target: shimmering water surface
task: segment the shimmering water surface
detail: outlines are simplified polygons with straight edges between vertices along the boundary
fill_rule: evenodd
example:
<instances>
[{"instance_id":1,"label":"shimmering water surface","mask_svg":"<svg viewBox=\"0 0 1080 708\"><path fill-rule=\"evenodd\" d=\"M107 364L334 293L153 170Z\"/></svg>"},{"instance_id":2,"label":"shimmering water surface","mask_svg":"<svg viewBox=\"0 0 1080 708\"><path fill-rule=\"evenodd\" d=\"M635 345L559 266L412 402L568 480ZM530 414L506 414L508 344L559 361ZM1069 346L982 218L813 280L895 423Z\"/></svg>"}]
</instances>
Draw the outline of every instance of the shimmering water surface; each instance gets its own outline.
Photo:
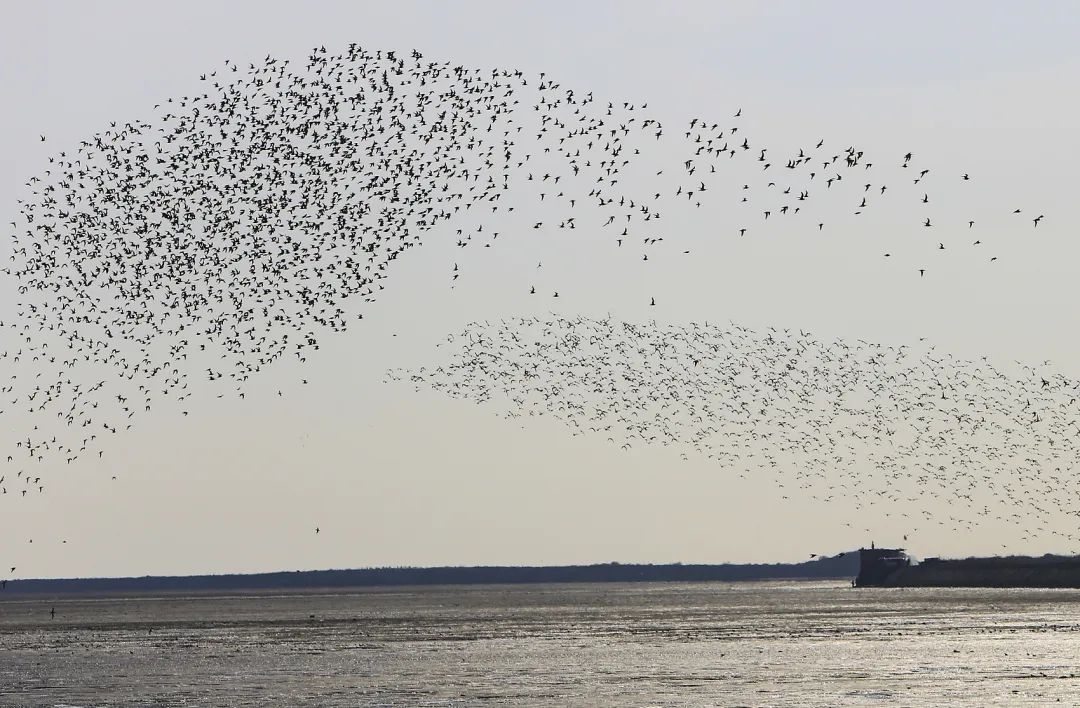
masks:
<instances>
[{"instance_id":1,"label":"shimmering water surface","mask_svg":"<svg viewBox=\"0 0 1080 708\"><path fill-rule=\"evenodd\" d=\"M297 593L63 598L0 595L0 706L458 706L481 705L565 706L906 705L1080 705L1080 591L924 589L853 589L841 583L763 583L544 585L402 588Z\"/></svg>"}]
</instances>

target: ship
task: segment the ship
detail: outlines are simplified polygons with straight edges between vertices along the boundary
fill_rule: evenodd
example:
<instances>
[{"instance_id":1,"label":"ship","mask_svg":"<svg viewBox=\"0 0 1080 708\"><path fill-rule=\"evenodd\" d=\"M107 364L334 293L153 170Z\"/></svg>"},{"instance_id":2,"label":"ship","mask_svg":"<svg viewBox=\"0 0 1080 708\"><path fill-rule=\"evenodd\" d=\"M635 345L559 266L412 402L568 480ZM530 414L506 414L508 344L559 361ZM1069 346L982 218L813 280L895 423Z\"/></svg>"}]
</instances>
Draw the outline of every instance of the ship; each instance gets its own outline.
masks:
<instances>
[{"instance_id":1,"label":"ship","mask_svg":"<svg viewBox=\"0 0 1080 708\"><path fill-rule=\"evenodd\" d=\"M903 548L877 548L873 546L859 549L859 572L852 584L857 587L985 587L1008 588L1080 588L1080 557L1047 554L1042 556L975 557L956 559L928 558L916 563Z\"/></svg>"}]
</instances>

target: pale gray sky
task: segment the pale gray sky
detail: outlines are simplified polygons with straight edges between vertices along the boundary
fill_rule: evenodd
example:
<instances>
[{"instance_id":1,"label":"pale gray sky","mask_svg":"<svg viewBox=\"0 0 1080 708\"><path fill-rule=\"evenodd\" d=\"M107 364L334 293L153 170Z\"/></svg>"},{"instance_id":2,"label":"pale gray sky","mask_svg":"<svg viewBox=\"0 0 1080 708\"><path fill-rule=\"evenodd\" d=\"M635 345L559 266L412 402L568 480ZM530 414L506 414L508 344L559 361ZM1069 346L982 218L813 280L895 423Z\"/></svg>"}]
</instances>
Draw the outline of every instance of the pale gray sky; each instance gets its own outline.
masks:
<instances>
[{"instance_id":1,"label":"pale gray sky","mask_svg":"<svg viewBox=\"0 0 1080 708\"><path fill-rule=\"evenodd\" d=\"M1079 138L1080 8L1074 3L773 3L209 3L67 3L12 3L0 28L0 209L5 223L15 218L26 180L44 169L47 155L104 128L110 121L149 116L153 103L197 90L198 76L228 58L242 64L271 55L300 58L313 46L418 49L429 58L485 68L504 67L546 74L605 100L644 102L663 120L726 119L739 107L765 142L791 148L825 138L831 145L858 145L885 161L911 151L941 174L971 173L978 190L964 209L980 209L1001 257L994 270L950 261L949 275L920 282L880 264L872 239L893 243L910 233L910 224L876 222L871 234L852 224L821 240L786 238L727 246L671 270L603 272L586 244L553 241L546 266L565 291L558 312L678 321L731 319L748 325L801 327L821 334L901 343L924 336L960 356L1053 361L1059 370L1080 377L1080 342L1072 298L1080 248L1073 229ZM397 263L385 294L351 333L330 339L304 370L287 363L265 373L246 400L196 400L188 418L170 410L144 418L101 460L53 470L48 494L0 500L0 555L24 577L244 571L377 565L653 561L794 560L870 542L837 522L830 510L786 500L765 483L737 482L704 460L682 463L670 449L619 451L596 439L569 438L557 422L539 421L525 430L474 405L382 383L386 368L423 363L437 341L469 320L555 309L553 304L510 295L535 246L511 241L471 261L469 276L448 296L444 266L453 256L448 227ZM990 530L976 538L920 535L911 550L926 555L991 552L1012 541L1008 530ZM1048 215L1040 230L1011 231L991 217L1016 206ZM705 244L710 224L673 218L665 227ZM878 543L896 542L908 530L865 519ZM658 308L639 307L645 287L667 293ZM5 282L0 317L11 317L14 296ZM5 412L4 429L17 430L21 421ZM1015 545L1016 551L1058 550Z\"/></svg>"}]
</instances>

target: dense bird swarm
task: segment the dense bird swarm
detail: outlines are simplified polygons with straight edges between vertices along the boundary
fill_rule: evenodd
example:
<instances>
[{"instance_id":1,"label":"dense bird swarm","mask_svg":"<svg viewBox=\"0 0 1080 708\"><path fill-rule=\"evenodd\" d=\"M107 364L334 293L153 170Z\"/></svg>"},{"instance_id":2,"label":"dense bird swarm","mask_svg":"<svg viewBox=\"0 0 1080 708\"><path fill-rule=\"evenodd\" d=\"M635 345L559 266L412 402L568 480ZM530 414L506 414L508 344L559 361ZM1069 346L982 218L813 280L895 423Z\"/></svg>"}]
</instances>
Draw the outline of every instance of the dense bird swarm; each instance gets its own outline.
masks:
<instances>
[{"instance_id":1,"label":"dense bird swarm","mask_svg":"<svg viewBox=\"0 0 1080 708\"><path fill-rule=\"evenodd\" d=\"M532 318L476 323L448 339L446 361L413 371L394 370L390 378L498 408L513 419L551 415L579 434L599 436L624 449L647 445L671 446L684 454L703 456L736 473L772 473L782 488L817 500L841 500L845 506L883 505L875 514L909 516L911 529L933 525L968 529L987 519L1017 524L1024 539L1050 533L1072 541L1080 537L1055 529L1055 523L1077 515L1077 464L1080 460L1080 383L1036 367L1021 365L1014 371L1001 370L984 359L970 362L936 350L933 346L891 346L864 341L822 340L806 332L771 329L758 332L740 326L639 324L584 318ZM936 501L950 504L947 514L935 514L926 508Z\"/></svg>"},{"instance_id":2,"label":"dense bird swarm","mask_svg":"<svg viewBox=\"0 0 1080 708\"><path fill-rule=\"evenodd\" d=\"M2 272L21 294L17 316L4 323L6 376L0 415L13 417L0 493L43 493L45 463L103 456L108 440L165 401L186 413L198 378L218 396L244 396L252 376L285 357L303 361L328 335L346 330L388 285L393 261L431 234L454 240L462 263L446 264L451 287L465 272L469 246L489 248L515 238L569 234L600 241L621 259L595 263L595 278L628 259L658 267L691 252L664 226L670 214L707 220L722 239L821 234L835 220L867 219L876 213L911 224L911 237L900 243L873 245L875 259L903 251L919 263L904 274L914 280L932 273L940 250L965 250L973 263L992 268L975 216L945 225L931 209L943 199L941 189L971 190L968 174L939 176L910 154L874 161L861 149L814 140L791 150L770 149L737 109L721 120L693 118L672 127L649 115L647 103L614 102L515 70L484 70L425 60L418 52L369 51L353 44L338 54L317 47L300 63L269 57L256 63L231 62L200 77L199 90L160 102L149 118L121 120L52 156L41 174L30 179L12 228L13 254ZM1025 503L1054 505L1063 493L1051 484L1052 453L1067 458L1071 436L1046 426L1022 432L995 409L983 414L1003 427L976 424L977 416L952 421L942 403L909 442L887 431L889 400L876 400L883 417L860 421L889 439L865 464L898 474L904 460L928 464L931 448L953 462L917 472L961 495L991 450L994 470L1015 463L1016 480L996 482L1000 494L1039 492ZM860 427L844 432L843 406L789 419L747 397L738 417L722 406L695 409L699 428L638 421L636 430L647 440L681 441L725 461L742 452L723 435L772 434L785 445L761 459L779 466L778 456L808 445L803 474L813 479L837 467L858 491L854 450L837 466L809 443L829 425L844 450ZM885 367L872 360L822 359L819 373L798 385L825 398L858 388L847 372ZM569 411L577 388L557 386L564 372L543 358L559 351L539 348L532 378ZM993 400L1000 382L990 373L954 384ZM609 419L643 414L618 407L642 402L617 388L606 403ZM1056 444L1041 443L1042 469L1018 450L1044 428ZM995 204L986 213L1032 229L1042 220ZM669 356L702 356L701 343L688 336L668 344ZM559 297L538 269L536 282L520 283L521 293ZM673 379L665 396L691 396L698 379ZM595 357L590 380L609 380L616 370ZM963 438L966 425L989 441ZM641 304L655 304L660 293L646 293ZM1057 395L1061 387L1038 390L1038 397ZM708 362L690 371L718 371ZM1033 404L1012 413L1030 417Z\"/></svg>"}]
</instances>

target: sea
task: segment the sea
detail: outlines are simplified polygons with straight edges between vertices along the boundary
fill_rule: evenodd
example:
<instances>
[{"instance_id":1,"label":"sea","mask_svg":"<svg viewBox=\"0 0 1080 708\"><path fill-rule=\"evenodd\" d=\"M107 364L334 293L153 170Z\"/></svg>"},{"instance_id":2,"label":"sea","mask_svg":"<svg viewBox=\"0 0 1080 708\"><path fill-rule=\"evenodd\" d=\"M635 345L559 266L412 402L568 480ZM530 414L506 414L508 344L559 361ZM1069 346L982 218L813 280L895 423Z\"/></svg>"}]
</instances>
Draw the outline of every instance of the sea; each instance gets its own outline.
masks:
<instances>
[{"instance_id":1,"label":"sea","mask_svg":"<svg viewBox=\"0 0 1080 708\"><path fill-rule=\"evenodd\" d=\"M295 706L1015 706L1080 705L1080 590L853 588L845 581L724 583L654 583L407 587L277 593L152 594L117 597L0 595L0 707Z\"/></svg>"}]
</instances>

